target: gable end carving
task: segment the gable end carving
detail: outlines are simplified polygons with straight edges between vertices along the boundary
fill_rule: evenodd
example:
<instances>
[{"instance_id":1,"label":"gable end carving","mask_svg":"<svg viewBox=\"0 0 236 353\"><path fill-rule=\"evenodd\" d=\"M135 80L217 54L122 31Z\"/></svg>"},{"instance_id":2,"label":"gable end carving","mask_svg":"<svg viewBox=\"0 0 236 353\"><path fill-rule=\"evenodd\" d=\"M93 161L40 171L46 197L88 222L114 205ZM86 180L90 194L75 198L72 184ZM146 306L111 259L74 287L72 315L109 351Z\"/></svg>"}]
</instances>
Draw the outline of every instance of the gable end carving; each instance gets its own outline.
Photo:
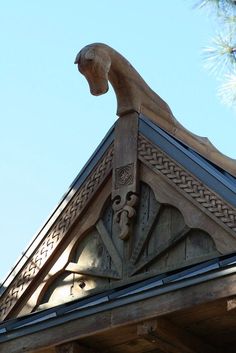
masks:
<instances>
[{"instance_id":1,"label":"gable end carving","mask_svg":"<svg viewBox=\"0 0 236 353\"><path fill-rule=\"evenodd\" d=\"M32 257L14 280L2 297L0 303L0 322L6 318L25 291L32 282L43 266L61 242L68 231L77 219L96 192L110 173L112 168L113 150L113 144L107 151L95 169L89 176L74 196L49 232Z\"/></svg>"},{"instance_id":2,"label":"gable end carving","mask_svg":"<svg viewBox=\"0 0 236 353\"><path fill-rule=\"evenodd\" d=\"M224 201L217 195L209 189L197 179L195 178L181 167L157 147L141 135L140 134L138 142L138 156L141 161L155 172L159 172L164 176L179 189L196 202L225 228L232 233L236 233L236 210Z\"/></svg>"},{"instance_id":3,"label":"gable end carving","mask_svg":"<svg viewBox=\"0 0 236 353\"><path fill-rule=\"evenodd\" d=\"M73 244L68 255L67 262L54 276L53 281L51 277L40 294L34 310L42 310L66 302L84 297L88 295L128 283L169 271L221 255L220 251L214 237L209 233L201 228L188 226L180 210L172 205L165 202L159 202L150 186L146 183L140 182L140 200L130 236L125 242L119 238L119 228L116 222L111 197L107 200L99 219L81 234Z\"/></svg>"}]
</instances>

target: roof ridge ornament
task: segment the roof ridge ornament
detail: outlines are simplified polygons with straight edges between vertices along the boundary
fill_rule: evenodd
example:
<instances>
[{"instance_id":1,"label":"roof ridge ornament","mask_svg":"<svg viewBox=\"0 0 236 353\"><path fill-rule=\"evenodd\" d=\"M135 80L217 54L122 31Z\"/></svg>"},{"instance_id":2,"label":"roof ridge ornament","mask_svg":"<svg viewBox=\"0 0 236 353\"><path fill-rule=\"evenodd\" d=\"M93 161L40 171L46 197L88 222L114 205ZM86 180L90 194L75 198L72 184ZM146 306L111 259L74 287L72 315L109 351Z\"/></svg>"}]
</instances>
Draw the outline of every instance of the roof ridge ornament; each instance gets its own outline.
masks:
<instances>
[{"instance_id":1,"label":"roof ridge ornament","mask_svg":"<svg viewBox=\"0 0 236 353\"><path fill-rule=\"evenodd\" d=\"M95 43L85 46L78 54L74 63L78 65L79 71L85 76L89 84L91 94L96 95L100 95L105 94L108 90L108 80L111 83L115 91L117 99L117 115L121 117L132 112L142 113L159 126L180 140L212 162L236 177L236 160L226 156L216 149L210 141L205 137L201 137L192 133L182 126L176 119L167 103L151 89L139 74L127 60L120 54L112 48L105 44L101 43Z\"/></svg>"}]
</instances>

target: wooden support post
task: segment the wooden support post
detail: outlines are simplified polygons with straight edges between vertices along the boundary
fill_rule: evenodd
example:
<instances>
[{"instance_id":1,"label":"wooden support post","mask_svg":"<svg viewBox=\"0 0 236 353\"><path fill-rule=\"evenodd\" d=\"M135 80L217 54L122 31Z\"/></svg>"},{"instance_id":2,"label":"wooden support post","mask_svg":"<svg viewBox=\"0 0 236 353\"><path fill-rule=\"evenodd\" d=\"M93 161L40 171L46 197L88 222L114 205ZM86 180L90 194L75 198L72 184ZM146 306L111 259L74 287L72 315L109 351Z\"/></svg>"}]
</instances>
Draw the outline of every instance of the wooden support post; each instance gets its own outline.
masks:
<instances>
[{"instance_id":1,"label":"wooden support post","mask_svg":"<svg viewBox=\"0 0 236 353\"><path fill-rule=\"evenodd\" d=\"M131 240L129 239L132 232L132 222L136 214L136 210L135 209L138 202L139 185L137 168L138 168L137 152L138 134L138 113L132 112L119 118L116 124L115 131L113 166L112 187L112 205L114 212L114 221L118 224L119 232L118 237L125 241L124 246L124 258L126 262L130 256L129 252Z\"/></svg>"},{"instance_id":2,"label":"wooden support post","mask_svg":"<svg viewBox=\"0 0 236 353\"><path fill-rule=\"evenodd\" d=\"M216 353L217 350L201 340L200 338L184 330L177 327L169 321L162 318L158 318L160 319L147 321L141 324L137 324L137 335L146 339L150 342L156 347L166 353Z\"/></svg>"}]
</instances>

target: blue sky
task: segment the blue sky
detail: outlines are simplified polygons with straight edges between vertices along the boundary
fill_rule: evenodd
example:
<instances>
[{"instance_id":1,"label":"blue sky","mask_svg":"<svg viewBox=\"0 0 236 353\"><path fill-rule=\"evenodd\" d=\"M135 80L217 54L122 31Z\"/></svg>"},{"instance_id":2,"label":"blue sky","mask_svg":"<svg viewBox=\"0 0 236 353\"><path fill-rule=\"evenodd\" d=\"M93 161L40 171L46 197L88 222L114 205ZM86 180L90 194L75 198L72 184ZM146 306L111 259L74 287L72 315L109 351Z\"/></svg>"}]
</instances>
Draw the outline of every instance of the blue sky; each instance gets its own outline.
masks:
<instances>
[{"instance_id":1,"label":"blue sky","mask_svg":"<svg viewBox=\"0 0 236 353\"><path fill-rule=\"evenodd\" d=\"M73 62L77 53L83 46L95 42L103 42L113 47L127 58L139 72L150 86L169 104L176 118L189 130L201 136L207 136L218 149L232 158L236 158L236 117L234 112L221 104L216 95L217 81L203 69L202 58L202 48L208 45L215 29L214 20L206 11L193 9L194 1L176 0L169 1L153 0L141 1L129 0L71 1L49 0L34 1L28 0L0 1L0 40L1 46L0 67L1 121L0 142L1 164L1 215L0 219L1 239L1 259L0 278L4 278L58 202L89 157L116 119L116 100L112 88L107 95L96 97L91 96L86 81L78 72Z\"/></svg>"}]
</instances>

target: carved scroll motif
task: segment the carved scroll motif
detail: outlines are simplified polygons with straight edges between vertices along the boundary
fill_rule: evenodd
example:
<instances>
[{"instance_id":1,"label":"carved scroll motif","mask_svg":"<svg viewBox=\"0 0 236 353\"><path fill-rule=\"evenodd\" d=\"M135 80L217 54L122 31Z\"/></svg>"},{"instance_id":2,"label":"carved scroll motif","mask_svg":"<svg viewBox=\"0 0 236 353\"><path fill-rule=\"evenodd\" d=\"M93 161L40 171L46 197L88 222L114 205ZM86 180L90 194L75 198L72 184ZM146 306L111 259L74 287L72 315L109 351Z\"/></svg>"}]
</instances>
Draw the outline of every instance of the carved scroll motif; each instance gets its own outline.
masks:
<instances>
[{"instance_id":1,"label":"carved scroll motif","mask_svg":"<svg viewBox=\"0 0 236 353\"><path fill-rule=\"evenodd\" d=\"M115 213L115 218L114 216L115 221L119 224L120 229L120 233L119 235L120 239L124 240L128 239L130 232L130 228L131 220L135 217L136 213L135 206L137 205L138 201L138 195L134 193L130 192L129 191L123 199L119 196L117 196L113 201L113 209Z\"/></svg>"},{"instance_id":2,"label":"carved scroll motif","mask_svg":"<svg viewBox=\"0 0 236 353\"><path fill-rule=\"evenodd\" d=\"M134 183L135 175L134 177L135 171L135 166L133 162L124 166L115 169L115 189L121 189L120 194L115 196L113 200L113 209L115 213L114 219L119 225L120 229L120 233L119 235L120 239L124 240L128 239L130 232L130 225L132 220L136 214L135 207L138 201L138 197L136 193L132 191L128 191L130 186ZM126 191L122 190L123 187L129 187Z\"/></svg>"}]
</instances>

